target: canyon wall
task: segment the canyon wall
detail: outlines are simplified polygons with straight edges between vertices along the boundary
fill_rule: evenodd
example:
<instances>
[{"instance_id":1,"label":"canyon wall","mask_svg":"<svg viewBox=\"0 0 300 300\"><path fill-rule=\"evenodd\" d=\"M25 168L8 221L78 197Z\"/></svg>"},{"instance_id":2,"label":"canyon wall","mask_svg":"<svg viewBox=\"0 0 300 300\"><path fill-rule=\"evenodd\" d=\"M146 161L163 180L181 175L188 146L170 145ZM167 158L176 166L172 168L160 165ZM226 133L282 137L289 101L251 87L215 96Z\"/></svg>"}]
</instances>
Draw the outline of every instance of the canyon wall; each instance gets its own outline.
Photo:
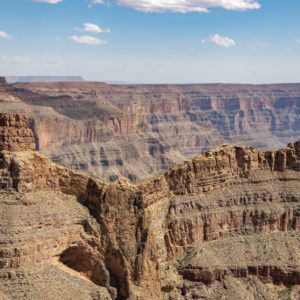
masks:
<instances>
[{"instance_id":1,"label":"canyon wall","mask_svg":"<svg viewBox=\"0 0 300 300\"><path fill-rule=\"evenodd\" d=\"M251 147L223 145L217 149L205 152L156 177L136 184L124 179L111 183L81 174L53 163L40 153L25 149L27 144L20 141L19 148L12 151L1 149L1 184L0 201L2 216L0 224L0 293L12 299L39 299L44 292L48 299L69 299L81 287L83 299L225 299L242 299L298 299L300 292L300 262L299 241L300 218L299 210L300 192L300 140L276 151L259 151ZM26 120L23 116L14 116L1 115L1 118L16 118Z\"/></svg>"},{"instance_id":2,"label":"canyon wall","mask_svg":"<svg viewBox=\"0 0 300 300\"><path fill-rule=\"evenodd\" d=\"M22 100L16 103L0 100L0 110L25 113L31 120L31 127L34 131L38 149L54 162L88 174L113 181L119 178L126 177L133 181L148 178L155 174L161 173L204 150L208 150L226 143L240 143L264 149L275 149L300 138L300 84L254 85L225 85L221 84L205 85L158 85L122 86L99 83L58 82L60 83L31 83L6 85L7 95Z\"/></svg>"}]
</instances>

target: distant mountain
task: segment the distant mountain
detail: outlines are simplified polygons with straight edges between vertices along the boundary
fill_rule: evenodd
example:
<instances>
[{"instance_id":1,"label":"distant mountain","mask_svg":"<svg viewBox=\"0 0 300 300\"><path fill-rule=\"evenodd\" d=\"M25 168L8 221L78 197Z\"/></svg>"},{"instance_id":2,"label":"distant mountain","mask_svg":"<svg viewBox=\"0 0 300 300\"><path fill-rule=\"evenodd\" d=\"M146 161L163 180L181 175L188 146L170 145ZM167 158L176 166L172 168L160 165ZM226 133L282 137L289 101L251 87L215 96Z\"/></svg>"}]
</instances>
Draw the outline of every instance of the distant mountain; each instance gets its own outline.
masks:
<instances>
[{"instance_id":1,"label":"distant mountain","mask_svg":"<svg viewBox=\"0 0 300 300\"><path fill-rule=\"evenodd\" d=\"M84 82L85 80L80 76L6 76L6 79L8 83L16 83L35 82Z\"/></svg>"}]
</instances>

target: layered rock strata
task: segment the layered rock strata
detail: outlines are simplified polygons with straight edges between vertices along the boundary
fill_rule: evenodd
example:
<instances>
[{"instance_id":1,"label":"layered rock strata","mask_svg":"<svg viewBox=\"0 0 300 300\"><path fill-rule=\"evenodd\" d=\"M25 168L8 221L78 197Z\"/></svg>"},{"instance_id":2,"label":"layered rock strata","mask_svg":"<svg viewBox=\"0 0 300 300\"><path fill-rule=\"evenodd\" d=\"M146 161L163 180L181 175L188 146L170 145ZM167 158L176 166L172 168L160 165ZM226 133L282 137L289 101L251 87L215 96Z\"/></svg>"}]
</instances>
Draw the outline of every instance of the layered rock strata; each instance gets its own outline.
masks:
<instances>
[{"instance_id":1,"label":"layered rock strata","mask_svg":"<svg viewBox=\"0 0 300 300\"><path fill-rule=\"evenodd\" d=\"M36 148L35 142L34 135L32 131L29 127L29 120L24 116L16 114L10 114L0 113L0 151L6 150L9 151L26 151L35 150Z\"/></svg>"},{"instance_id":2,"label":"layered rock strata","mask_svg":"<svg viewBox=\"0 0 300 300\"><path fill-rule=\"evenodd\" d=\"M81 83L61 82L59 83L34 83L6 85L6 89L10 90L9 95L18 97L22 102L0 101L0 109L5 111L22 112L33 118L32 127L38 140L39 150L53 161L76 170L111 180L125 177L134 181L151 177L168 170L185 159L196 155L202 151L214 148L224 143L243 144L273 150L300 138L300 84L258 85L174 85L120 86L101 83Z\"/></svg>"},{"instance_id":3,"label":"layered rock strata","mask_svg":"<svg viewBox=\"0 0 300 300\"><path fill-rule=\"evenodd\" d=\"M293 143L278 151L258 151L250 147L236 147L225 145L215 150L202 153L198 156L153 179L134 184L126 180L121 180L111 183L80 174L55 164L37 152L24 150L26 144L19 141L19 149L13 151L1 150L1 181L0 204L0 292L9 299L113 299L225 299L240 299L244 297L255 299L298 299L300 288L300 265L299 240L300 218L299 206L300 196L300 142Z\"/></svg>"}]
</instances>

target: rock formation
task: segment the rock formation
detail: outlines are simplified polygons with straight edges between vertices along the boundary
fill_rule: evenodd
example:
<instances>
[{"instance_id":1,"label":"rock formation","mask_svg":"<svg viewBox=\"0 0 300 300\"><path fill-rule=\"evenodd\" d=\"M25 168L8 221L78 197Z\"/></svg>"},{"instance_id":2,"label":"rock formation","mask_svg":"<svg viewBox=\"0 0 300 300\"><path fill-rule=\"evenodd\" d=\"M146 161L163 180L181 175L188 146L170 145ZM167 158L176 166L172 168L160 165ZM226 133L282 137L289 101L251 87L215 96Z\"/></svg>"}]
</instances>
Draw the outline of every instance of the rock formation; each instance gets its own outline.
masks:
<instances>
[{"instance_id":1,"label":"rock formation","mask_svg":"<svg viewBox=\"0 0 300 300\"><path fill-rule=\"evenodd\" d=\"M167 172L151 179L134 184L127 180L121 180L111 183L83 175L53 163L40 153L26 149L28 141L20 138L19 148L9 147L1 150L0 235L0 294L9 299L211 299L299 299L300 291L300 215L299 211L300 193L300 141L277 151L258 151L251 147L242 147L225 145L214 150L202 153ZM25 120L22 116L4 114L0 118Z\"/></svg>"},{"instance_id":2,"label":"rock formation","mask_svg":"<svg viewBox=\"0 0 300 300\"><path fill-rule=\"evenodd\" d=\"M32 130L28 127L29 123L28 119L24 116L21 116L17 114L9 114L1 113L0 118L0 151L6 150L11 151L19 151L34 150L36 149L34 137Z\"/></svg>"},{"instance_id":3,"label":"rock formation","mask_svg":"<svg viewBox=\"0 0 300 300\"><path fill-rule=\"evenodd\" d=\"M264 149L275 149L300 138L300 84L284 84L259 86L251 85L174 85L122 86L99 83L60 82L56 83L33 83L6 85L10 95L22 100L18 103L8 102L0 102L0 110L25 113L31 118L39 150L53 161L76 170L111 180L126 177L133 181L144 179L163 172L204 150L208 150L226 143L235 144L239 143Z\"/></svg>"}]
</instances>

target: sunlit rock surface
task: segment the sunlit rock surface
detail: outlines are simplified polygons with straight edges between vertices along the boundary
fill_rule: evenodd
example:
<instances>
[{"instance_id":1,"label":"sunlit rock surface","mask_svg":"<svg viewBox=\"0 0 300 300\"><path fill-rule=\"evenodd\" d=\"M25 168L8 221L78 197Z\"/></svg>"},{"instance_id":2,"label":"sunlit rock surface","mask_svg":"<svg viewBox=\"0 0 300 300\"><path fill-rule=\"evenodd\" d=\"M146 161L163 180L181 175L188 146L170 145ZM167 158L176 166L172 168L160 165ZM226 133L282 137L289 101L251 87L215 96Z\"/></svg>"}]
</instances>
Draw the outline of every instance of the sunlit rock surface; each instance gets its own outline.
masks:
<instances>
[{"instance_id":1,"label":"sunlit rock surface","mask_svg":"<svg viewBox=\"0 0 300 300\"><path fill-rule=\"evenodd\" d=\"M55 164L39 153L23 147L28 143L19 141L19 148L11 150L1 149L0 232L0 295L5 299L217 299L299 299L300 287L300 213L299 209L300 193L300 142L292 143L279 151L258 151L251 147L224 145L212 151L204 152L163 174L135 184L127 180L118 180L113 183L84 175ZM12 114L11 118L17 118L26 122L26 117Z\"/></svg>"}]
</instances>

